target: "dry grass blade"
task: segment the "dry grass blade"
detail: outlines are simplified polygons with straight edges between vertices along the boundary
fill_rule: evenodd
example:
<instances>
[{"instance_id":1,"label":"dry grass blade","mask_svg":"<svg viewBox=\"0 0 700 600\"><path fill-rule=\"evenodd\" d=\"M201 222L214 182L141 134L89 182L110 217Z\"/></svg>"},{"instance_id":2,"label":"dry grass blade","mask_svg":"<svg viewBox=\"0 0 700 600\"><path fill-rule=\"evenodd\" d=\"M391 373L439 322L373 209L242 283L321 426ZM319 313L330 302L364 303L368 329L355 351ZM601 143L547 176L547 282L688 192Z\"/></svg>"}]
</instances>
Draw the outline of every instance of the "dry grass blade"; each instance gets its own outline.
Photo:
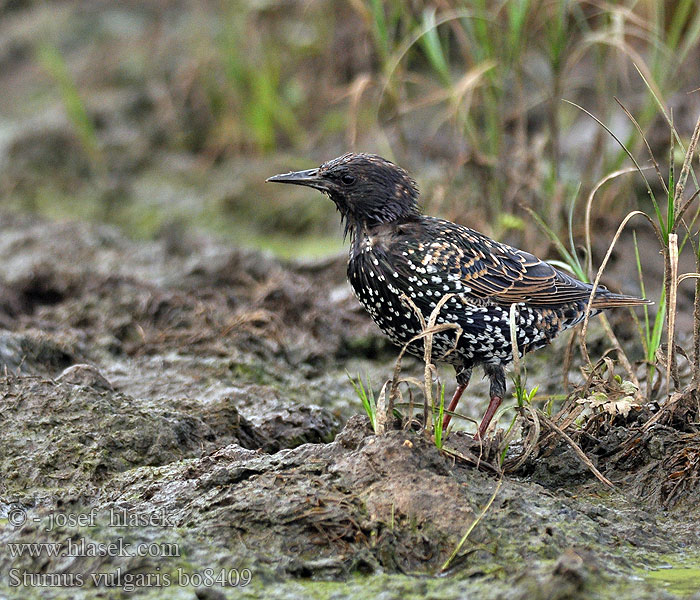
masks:
<instances>
[{"instance_id":1,"label":"dry grass blade","mask_svg":"<svg viewBox=\"0 0 700 600\"><path fill-rule=\"evenodd\" d=\"M568 339L565 349L562 366L562 390L568 390L570 385L569 376L569 371L572 362L574 349L578 335L578 330L574 329Z\"/></svg>"},{"instance_id":2,"label":"dry grass blade","mask_svg":"<svg viewBox=\"0 0 700 600\"><path fill-rule=\"evenodd\" d=\"M642 426L641 431L647 431L650 429L664 417L673 413L674 406L683 398L684 394L680 392L673 392L669 398L660 410Z\"/></svg>"},{"instance_id":3,"label":"dry grass blade","mask_svg":"<svg viewBox=\"0 0 700 600\"><path fill-rule=\"evenodd\" d=\"M517 471L525 462L537 447L540 440L541 428L540 421L536 411L530 406L526 406L525 409L529 411L532 422L532 426L526 438L523 443L524 449L520 456L513 462L508 462L504 467L504 471L513 472Z\"/></svg>"},{"instance_id":4,"label":"dry grass blade","mask_svg":"<svg viewBox=\"0 0 700 600\"><path fill-rule=\"evenodd\" d=\"M615 102L619 105L626 115L632 122L637 130L646 147L653 165L663 189L668 197L669 189L661 172L657 161L655 158L647 139L642 129L637 121L634 117L618 98L614 97Z\"/></svg>"},{"instance_id":5,"label":"dry grass blade","mask_svg":"<svg viewBox=\"0 0 700 600\"><path fill-rule=\"evenodd\" d=\"M449 557L441 567L440 572L443 573L448 569L451 563L458 554L468 537L485 515L493 503L501 487L503 479L501 477L498 481L492 495L478 516L471 524L460 541L455 548Z\"/></svg>"},{"instance_id":6,"label":"dry grass blade","mask_svg":"<svg viewBox=\"0 0 700 600\"><path fill-rule=\"evenodd\" d=\"M385 434L387 421L390 417L390 416L387 410L386 401L386 389L389 382L385 382L377 398L375 420L375 434L380 435Z\"/></svg>"},{"instance_id":7,"label":"dry grass blade","mask_svg":"<svg viewBox=\"0 0 700 600\"><path fill-rule=\"evenodd\" d=\"M623 220L619 226L608 248L604 258L598 270L592 286L585 312L582 329L581 338L581 347L584 357L590 368L592 365L586 345L586 334L591 313L591 304L598 288L602 275L614 248L627 223L634 217L638 215L643 217L650 223L662 246L663 246L663 240L658 225L646 213L636 210L629 213Z\"/></svg>"},{"instance_id":8,"label":"dry grass blade","mask_svg":"<svg viewBox=\"0 0 700 600\"><path fill-rule=\"evenodd\" d=\"M606 315L604 313L600 315L600 321L607 336L617 354L618 359L626 373L628 378L637 388L639 390L641 389L639 380L623 348L614 332Z\"/></svg>"},{"instance_id":9,"label":"dry grass blade","mask_svg":"<svg viewBox=\"0 0 700 600\"><path fill-rule=\"evenodd\" d=\"M700 196L700 189L694 192L692 196L688 198L680 208L677 214L677 220L679 221L683 218L685 213L688 209L694 200ZM691 235L690 230L696 219L698 215L696 212L695 218L691 221L690 226L686 225L686 229L690 238Z\"/></svg>"},{"instance_id":10,"label":"dry grass blade","mask_svg":"<svg viewBox=\"0 0 700 600\"><path fill-rule=\"evenodd\" d=\"M581 106L575 103L565 99L563 101L577 108L592 118L617 142L633 163L636 169L642 176L646 185L648 193L655 204L656 202L651 187L641 167L634 156L619 138L614 134L610 128L606 126L603 122L590 112Z\"/></svg>"},{"instance_id":11,"label":"dry grass blade","mask_svg":"<svg viewBox=\"0 0 700 600\"><path fill-rule=\"evenodd\" d=\"M585 210L584 228L585 232L586 260L586 272L589 277L592 277L591 222L591 216L593 200L599 189L606 183L624 174L632 173L637 171L637 167L628 167L609 174L599 181L593 188L588 197Z\"/></svg>"},{"instance_id":12,"label":"dry grass blade","mask_svg":"<svg viewBox=\"0 0 700 600\"><path fill-rule=\"evenodd\" d=\"M681 170L681 174L677 183L674 195L674 203L677 209L679 203L683 195L688 176L690 172L693 156L700 140L700 116L696 122L689 146L685 154L683 165Z\"/></svg>"},{"instance_id":13,"label":"dry grass blade","mask_svg":"<svg viewBox=\"0 0 700 600\"><path fill-rule=\"evenodd\" d=\"M693 316L694 327L693 336L693 343L692 376L693 386L696 391L700 389L700 272L694 273L686 273L680 276L677 281L676 286L678 286L684 281L688 279L696 279L695 292L695 296ZM699 264L695 266L700 270L700 254L696 258Z\"/></svg>"},{"instance_id":14,"label":"dry grass blade","mask_svg":"<svg viewBox=\"0 0 700 600\"><path fill-rule=\"evenodd\" d=\"M678 277L678 236L674 233L670 233L668 247L669 276L668 295L668 309L667 313L668 325L667 337L668 349L668 358L666 367L667 387L667 394L670 398L671 392L671 383L672 379L671 375L675 364L675 326L677 299Z\"/></svg>"},{"instance_id":15,"label":"dry grass blade","mask_svg":"<svg viewBox=\"0 0 700 600\"><path fill-rule=\"evenodd\" d=\"M612 489L616 489L613 483L604 476L596 467L571 437L549 419L543 416L542 419L546 426L550 428L562 437L566 441L576 454L595 476L600 481Z\"/></svg>"},{"instance_id":16,"label":"dry grass blade","mask_svg":"<svg viewBox=\"0 0 700 600\"><path fill-rule=\"evenodd\" d=\"M468 451L465 453L450 448L444 447L440 450L447 455L465 462L472 465L478 469L485 469L497 475L502 475L502 471L487 461L480 457L474 455Z\"/></svg>"},{"instance_id":17,"label":"dry grass blade","mask_svg":"<svg viewBox=\"0 0 700 600\"><path fill-rule=\"evenodd\" d=\"M424 428L432 421L429 417L429 410L433 409L432 394L432 378L435 368L432 362L432 346L433 336L438 333L449 330L456 330L453 347L440 358L443 358L456 349L462 330L460 326L454 323L435 324L440 311L444 305L454 294L447 294L441 298L432 312L427 323L421 311L407 295L401 294L401 301L413 311L419 320L422 329L421 333L414 336L403 346L396 361L391 383L387 412L392 413L400 382L399 377L402 359L411 344L424 338L424 359L425 363L424 380L420 386L424 392Z\"/></svg>"},{"instance_id":18,"label":"dry grass blade","mask_svg":"<svg viewBox=\"0 0 700 600\"><path fill-rule=\"evenodd\" d=\"M680 147L685 150L683 143L678 133L673 124L673 122L666 109L663 103L660 99L661 95L660 91L650 83L651 78L644 75L636 63L635 68L652 95L654 100L664 116L669 127L672 135L676 140ZM697 187L698 183L694 173L691 169L690 171L693 175L693 179Z\"/></svg>"},{"instance_id":19,"label":"dry grass blade","mask_svg":"<svg viewBox=\"0 0 700 600\"><path fill-rule=\"evenodd\" d=\"M696 396L700 402L700 312L700 277L696 278L693 318L694 327L693 338L693 382ZM696 269L700 272L700 252L696 256Z\"/></svg>"},{"instance_id":20,"label":"dry grass blade","mask_svg":"<svg viewBox=\"0 0 700 600\"><path fill-rule=\"evenodd\" d=\"M517 343L517 333L516 318L517 304L513 303L510 307L509 312L509 327L511 339L511 349L515 373L517 378L520 378L521 370L519 349Z\"/></svg>"},{"instance_id":21,"label":"dry grass blade","mask_svg":"<svg viewBox=\"0 0 700 600\"><path fill-rule=\"evenodd\" d=\"M424 343L424 385L426 406L430 407L431 413L434 409L434 404L432 394L432 387L433 375L436 371L435 367L432 363L432 356L433 338L434 334L441 330L450 328L442 325L440 330L436 325L436 321L441 309L444 305L454 294L446 294L439 301L431 313L423 333L425 334ZM455 326L458 330L454 346L452 350L456 348L459 337L461 333L459 326Z\"/></svg>"},{"instance_id":22,"label":"dry grass blade","mask_svg":"<svg viewBox=\"0 0 700 600\"><path fill-rule=\"evenodd\" d=\"M360 101L366 89L368 88L372 81L371 77L366 74L360 74L351 85L349 91L350 101L349 120L346 140L350 148L354 150L357 145L357 136L360 106Z\"/></svg>"}]
</instances>

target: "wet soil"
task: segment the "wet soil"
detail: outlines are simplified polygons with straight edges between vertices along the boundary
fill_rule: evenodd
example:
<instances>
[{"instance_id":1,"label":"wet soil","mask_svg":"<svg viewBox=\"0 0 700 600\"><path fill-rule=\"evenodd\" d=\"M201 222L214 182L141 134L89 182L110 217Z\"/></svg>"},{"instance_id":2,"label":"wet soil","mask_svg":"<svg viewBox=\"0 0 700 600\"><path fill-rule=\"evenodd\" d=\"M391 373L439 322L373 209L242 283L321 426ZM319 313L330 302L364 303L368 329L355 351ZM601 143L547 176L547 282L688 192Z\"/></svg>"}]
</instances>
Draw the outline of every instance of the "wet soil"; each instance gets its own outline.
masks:
<instances>
[{"instance_id":1,"label":"wet soil","mask_svg":"<svg viewBox=\"0 0 700 600\"><path fill-rule=\"evenodd\" d=\"M345 373L369 375L376 391L391 374L397 351L379 333L349 292L339 223L330 202L310 202L304 190L288 190L282 201L264 177L294 167L287 156L260 159L248 154L219 155L202 141L218 131L192 80L207 64L190 67L193 50L221 27L217 12L178 3L0 3L0 415L0 600L7 598L465 598L497 599L700 598L698 503L700 438L692 418L666 419L647 429L647 411L580 435L576 441L616 489L604 487L563 439L553 435L516 470L500 474L497 438L481 448L460 430L447 437L446 448L477 460L464 460L439 449L419 431L400 430L374 436ZM45 43L60 50L95 129L97 150L82 142L55 82L37 59L36 48ZM566 339L527 358L531 380L541 395L562 393L559 372ZM625 258L634 255L630 240L622 239L610 265L614 285L633 294L637 284ZM348 149L324 138L310 142L307 166ZM485 384L474 380L465 397L464 412L476 418L484 408ZM641 249L651 255L647 280L662 280L655 241L640 231ZM680 291L679 342L690 336L690 291ZM281 256L324 256L319 260L289 261L241 248L261 244ZM623 345L637 333L625 315L613 326ZM444 169L427 165L421 178L429 191ZM548 242L536 233L525 247L540 254ZM593 352L599 350L600 330L592 321L588 340ZM406 358L403 372L420 375L422 366ZM523 444L516 439L504 458L516 460ZM595 254L602 257L608 244L596 239ZM443 567L465 536L448 569ZM311 14L304 5L299 26Z\"/></svg>"},{"instance_id":2,"label":"wet soil","mask_svg":"<svg viewBox=\"0 0 700 600\"><path fill-rule=\"evenodd\" d=\"M313 264L291 264L201 238L174 252L167 240L133 242L109 227L70 223L58 224L2 212L0 228L0 596L64 598L131 595L161 598L167 583L169 597L388 597L461 597L477 593L483 598L681 598L650 569L693 565L700 548L697 484L690 466L700 453L698 435L666 424L643 434L631 423L613 427L585 445L588 456L617 485L613 492L598 482L566 443L560 441L528 459L517 472L500 475L441 452L419 431L399 430L375 437L343 370L371 365L388 377L394 355L348 293L342 257ZM59 543L63 556L12 556L17 543ZM190 576L250 573L251 582L241 589ZM463 453L480 451L465 433L455 432L445 445ZM466 542L440 578L442 566L471 526ZM117 557L97 551L111 546L128 548ZM149 556L137 556L130 550L147 544ZM634 454L621 452L636 434ZM680 485L678 472L690 469ZM29 578L17 586L19 574Z\"/></svg>"}]
</instances>

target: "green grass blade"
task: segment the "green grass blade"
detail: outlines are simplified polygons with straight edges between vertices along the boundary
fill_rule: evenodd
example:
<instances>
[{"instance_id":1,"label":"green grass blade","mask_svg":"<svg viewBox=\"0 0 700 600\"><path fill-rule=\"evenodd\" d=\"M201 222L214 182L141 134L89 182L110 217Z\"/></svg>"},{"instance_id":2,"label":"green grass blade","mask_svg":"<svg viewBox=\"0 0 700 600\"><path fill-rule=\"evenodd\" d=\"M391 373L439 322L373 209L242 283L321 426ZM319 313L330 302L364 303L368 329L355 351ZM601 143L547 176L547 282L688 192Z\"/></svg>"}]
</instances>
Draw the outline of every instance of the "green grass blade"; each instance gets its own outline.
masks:
<instances>
[{"instance_id":1,"label":"green grass blade","mask_svg":"<svg viewBox=\"0 0 700 600\"><path fill-rule=\"evenodd\" d=\"M644 326L643 335L640 335L645 355L645 356L649 357L649 349L651 345L651 336L648 306L644 305ZM646 293L643 272L636 234L636 231L633 231L633 238L635 253L635 258L641 294L643 298L646 298Z\"/></svg>"},{"instance_id":2,"label":"green grass blade","mask_svg":"<svg viewBox=\"0 0 700 600\"><path fill-rule=\"evenodd\" d=\"M384 3L380 0L371 0L372 20L372 31L376 46L383 63L390 56L390 49L387 26L384 8Z\"/></svg>"},{"instance_id":3,"label":"green grass blade","mask_svg":"<svg viewBox=\"0 0 700 600\"><path fill-rule=\"evenodd\" d=\"M659 303L659 307L655 317L653 329L647 354L647 360L652 363L656 361L656 351L660 346L666 312L666 291L663 286Z\"/></svg>"},{"instance_id":4,"label":"green grass blade","mask_svg":"<svg viewBox=\"0 0 700 600\"><path fill-rule=\"evenodd\" d=\"M356 381L346 370L346 374L358 397L361 401L363 407L369 419L373 430L376 430L376 404L369 377L367 375L367 389L364 385L360 376L358 375Z\"/></svg>"},{"instance_id":5,"label":"green grass blade","mask_svg":"<svg viewBox=\"0 0 700 600\"><path fill-rule=\"evenodd\" d=\"M445 407L445 386L443 382L441 386L440 395L440 400L437 415L434 419L434 438L435 444L438 449L442 449L444 433L443 428L443 423Z\"/></svg>"},{"instance_id":6,"label":"green grass blade","mask_svg":"<svg viewBox=\"0 0 700 600\"><path fill-rule=\"evenodd\" d=\"M435 16L435 8L430 8L423 11L423 28L425 33L420 39L420 43L425 53L432 68L438 75L445 84L451 87L452 83L449 65L444 53L443 48L437 30L437 26Z\"/></svg>"},{"instance_id":7,"label":"green grass blade","mask_svg":"<svg viewBox=\"0 0 700 600\"><path fill-rule=\"evenodd\" d=\"M58 85L65 110L79 140L90 159L97 163L101 163L102 159L95 127L93 122L89 115L84 102L79 93L77 86L70 73L64 58L56 47L44 43L38 48L37 58L42 67L46 70Z\"/></svg>"}]
</instances>

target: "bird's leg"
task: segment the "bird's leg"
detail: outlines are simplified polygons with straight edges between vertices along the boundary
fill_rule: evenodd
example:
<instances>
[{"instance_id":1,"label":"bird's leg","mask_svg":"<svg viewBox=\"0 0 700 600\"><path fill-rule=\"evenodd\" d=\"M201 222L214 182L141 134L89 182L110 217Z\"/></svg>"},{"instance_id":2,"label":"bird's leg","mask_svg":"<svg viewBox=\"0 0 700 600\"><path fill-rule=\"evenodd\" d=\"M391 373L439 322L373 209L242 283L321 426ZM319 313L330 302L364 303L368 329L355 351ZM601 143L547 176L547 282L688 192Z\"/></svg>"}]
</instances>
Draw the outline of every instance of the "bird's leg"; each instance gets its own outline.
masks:
<instances>
[{"instance_id":1,"label":"bird's leg","mask_svg":"<svg viewBox=\"0 0 700 600\"><path fill-rule=\"evenodd\" d=\"M490 401L474 439L483 439L492 419L501 403L505 392L505 373L503 367L499 365L487 365L484 366L485 373L490 379Z\"/></svg>"},{"instance_id":2,"label":"bird's leg","mask_svg":"<svg viewBox=\"0 0 700 600\"><path fill-rule=\"evenodd\" d=\"M442 428L444 433L451 422L451 415L456 409L462 394L468 385L472 371L471 367L458 367L456 370L457 387L444 415Z\"/></svg>"}]
</instances>

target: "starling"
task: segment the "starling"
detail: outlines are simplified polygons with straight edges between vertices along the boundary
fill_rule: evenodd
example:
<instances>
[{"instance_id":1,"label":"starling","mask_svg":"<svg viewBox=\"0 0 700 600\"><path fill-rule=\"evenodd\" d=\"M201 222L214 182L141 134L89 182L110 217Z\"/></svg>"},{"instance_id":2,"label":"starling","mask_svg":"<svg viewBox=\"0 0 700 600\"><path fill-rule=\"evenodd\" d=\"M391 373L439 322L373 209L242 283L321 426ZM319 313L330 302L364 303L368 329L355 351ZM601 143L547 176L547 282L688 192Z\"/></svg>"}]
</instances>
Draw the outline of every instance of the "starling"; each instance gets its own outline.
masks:
<instances>
[{"instance_id":1,"label":"starling","mask_svg":"<svg viewBox=\"0 0 700 600\"><path fill-rule=\"evenodd\" d=\"M446 328L433 336L432 359L453 364L456 372L457 387L445 418L445 429L469 381L474 365L481 365L490 382L490 402L476 434L482 439L505 393L505 367L512 359L510 311L514 304L518 351L520 355L547 344L560 332L583 321L592 288L531 254L491 239L477 231L449 221L424 215L419 211L417 185L405 170L378 155L349 153L325 163L317 168L273 176L266 181L309 186L324 193L334 202L351 240L347 276L355 295L379 327L396 345L403 346L411 341L407 351L419 357L424 357L423 339L410 341L423 331L420 319L405 298L409 298L427 321L443 296L450 295L438 314L435 324L455 324L460 327ZM613 293L599 286L590 305L592 315L608 308L646 304L646 300Z\"/></svg>"}]
</instances>

